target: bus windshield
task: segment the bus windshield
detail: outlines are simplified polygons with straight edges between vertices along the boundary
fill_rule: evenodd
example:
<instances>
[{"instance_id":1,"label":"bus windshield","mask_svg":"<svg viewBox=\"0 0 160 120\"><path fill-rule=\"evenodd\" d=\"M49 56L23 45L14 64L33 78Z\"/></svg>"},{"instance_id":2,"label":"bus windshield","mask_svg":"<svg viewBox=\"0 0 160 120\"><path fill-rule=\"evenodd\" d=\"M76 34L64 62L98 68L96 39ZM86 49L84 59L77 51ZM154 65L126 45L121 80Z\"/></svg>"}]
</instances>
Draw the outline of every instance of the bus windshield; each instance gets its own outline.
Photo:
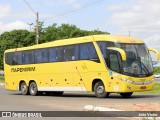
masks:
<instances>
[{"instance_id":1,"label":"bus windshield","mask_svg":"<svg viewBox=\"0 0 160 120\"><path fill-rule=\"evenodd\" d=\"M115 46L122 48L120 49L123 49L126 53L126 61L123 62L123 73L126 74L130 74L134 76L145 76L153 74L153 69L150 55L145 45L146 44L126 44L120 43Z\"/></svg>"}]
</instances>

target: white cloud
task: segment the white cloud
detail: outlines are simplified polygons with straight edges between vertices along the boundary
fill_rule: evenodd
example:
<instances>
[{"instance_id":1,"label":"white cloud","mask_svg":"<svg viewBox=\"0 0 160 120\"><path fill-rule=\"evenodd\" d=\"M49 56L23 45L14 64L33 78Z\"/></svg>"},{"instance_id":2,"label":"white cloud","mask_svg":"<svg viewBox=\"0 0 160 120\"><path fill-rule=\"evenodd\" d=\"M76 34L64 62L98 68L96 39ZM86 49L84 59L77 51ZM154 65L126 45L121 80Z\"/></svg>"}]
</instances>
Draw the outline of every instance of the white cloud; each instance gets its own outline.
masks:
<instances>
[{"instance_id":1,"label":"white cloud","mask_svg":"<svg viewBox=\"0 0 160 120\"><path fill-rule=\"evenodd\" d=\"M0 4L0 18L4 18L4 17L8 16L11 10L10 5L6 4Z\"/></svg>"},{"instance_id":2,"label":"white cloud","mask_svg":"<svg viewBox=\"0 0 160 120\"><path fill-rule=\"evenodd\" d=\"M10 31L16 29L16 30L19 29L29 29L29 26L25 23L21 21L16 21L14 22L10 22L12 23L2 24L4 23L0 22L0 33L2 33L6 31Z\"/></svg>"},{"instance_id":3,"label":"white cloud","mask_svg":"<svg viewBox=\"0 0 160 120\"><path fill-rule=\"evenodd\" d=\"M118 29L117 30L116 32L128 35L128 31L130 30L131 32L131 36L137 37L142 39L148 44L156 45L158 44L160 45L160 5L160 1L158 0L152 0L154 1L148 0L131 0L131 1L124 3L114 4L109 6L107 9L111 14L110 22L111 20L110 26L113 26Z\"/></svg>"}]
</instances>

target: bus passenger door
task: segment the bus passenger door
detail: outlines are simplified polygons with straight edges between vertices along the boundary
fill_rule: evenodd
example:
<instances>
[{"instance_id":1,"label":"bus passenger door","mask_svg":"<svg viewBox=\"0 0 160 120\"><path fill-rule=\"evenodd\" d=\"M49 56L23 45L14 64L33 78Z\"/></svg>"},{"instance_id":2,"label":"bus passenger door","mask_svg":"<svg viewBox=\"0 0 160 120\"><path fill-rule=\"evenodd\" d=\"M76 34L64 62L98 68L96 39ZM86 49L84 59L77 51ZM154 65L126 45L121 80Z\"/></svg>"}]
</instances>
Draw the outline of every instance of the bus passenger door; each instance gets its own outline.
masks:
<instances>
[{"instance_id":1,"label":"bus passenger door","mask_svg":"<svg viewBox=\"0 0 160 120\"><path fill-rule=\"evenodd\" d=\"M121 88L118 77L120 72L121 72L121 68L120 66L121 62L121 58L120 54L116 51L112 50L107 50L107 60L106 60L108 68L109 68L109 84L108 88L109 86L108 90L111 92L114 92L120 90L120 86Z\"/></svg>"}]
</instances>

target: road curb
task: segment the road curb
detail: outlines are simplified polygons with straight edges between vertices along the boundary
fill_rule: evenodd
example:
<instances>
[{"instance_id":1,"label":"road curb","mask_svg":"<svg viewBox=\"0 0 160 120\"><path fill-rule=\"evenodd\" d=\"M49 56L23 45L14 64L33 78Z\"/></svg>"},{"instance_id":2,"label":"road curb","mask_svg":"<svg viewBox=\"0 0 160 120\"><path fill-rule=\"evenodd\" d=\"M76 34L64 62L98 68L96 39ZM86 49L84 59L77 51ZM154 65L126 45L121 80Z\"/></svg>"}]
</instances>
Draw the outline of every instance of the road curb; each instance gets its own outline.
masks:
<instances>
[{"instance_id":1,"label":"road curb","mask_svg":"<svg viewBox=\"0 0 160 120\"><path fill-rule=\"evenodd\" d=\"M123 110L113 109L109 108L101 107L90 105L86 105L85 107L84 105L84 110L93 111L121 111Z\"/></svg>"},{"instance_id":2,"label":"road curb","mask_svg":"<svg viewBox=\"0 0 160 120\"><path fill-rule=\"evenodd\" d=\"M149 117L145 116L137 116L133 117L132 115L138 115L138 113L143 113L143 111L128 111L130 112L134 112L132 113L127 113L127 111L124 112L124 110L115 109L111 108L101 107L90 105L86 105L85 107L84 105L84 110L90 111L101 112L103 112L101 113L109 116L107 117L111 116L111 117L115 116L116 117L117 115L117 118L127 118L125 119L132 117L132 119L142 119L140 118L145 119L152 120L156 118L154 117L148 116ZM160 117L156 117L158 119L160 119Z\"/></svg>"}]
</instances>

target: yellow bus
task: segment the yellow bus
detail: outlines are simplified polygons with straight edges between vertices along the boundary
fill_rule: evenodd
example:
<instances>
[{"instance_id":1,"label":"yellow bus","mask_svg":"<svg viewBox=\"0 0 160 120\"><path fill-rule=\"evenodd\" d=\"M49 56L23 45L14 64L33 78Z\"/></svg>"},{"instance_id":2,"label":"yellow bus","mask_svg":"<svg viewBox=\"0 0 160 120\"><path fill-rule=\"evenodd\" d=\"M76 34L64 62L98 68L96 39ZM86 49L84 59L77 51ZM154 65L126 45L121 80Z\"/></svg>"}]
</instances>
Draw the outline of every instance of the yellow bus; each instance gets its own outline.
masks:
<instances>
[{"instance_id":1,"label":"yellow bus","mask_svg":"<svg viewBox=\"0 0 160 120\"><path fill-rule=\"evenodd\" d=\"M144 91L152 90L155 85L152 63L149 51L150 50L155 52L158 60L159 54L157 50L147 48L143 41L135 38L125 36L107 35L94 35L92 36L87 36L83 37L60 40L28 47L18 48L6 50L4 54L5 87L6 89L11 90L19 90L24 95L29 94L33 96L37 95L40 93L45 92L46 94L51 93L55 95L62 95L66 91L78 91L95 92L96 97L102 98L106 97L111 93L119 93L123 97L130 97L133 92Z\"/></svg>"}]
</instances>

